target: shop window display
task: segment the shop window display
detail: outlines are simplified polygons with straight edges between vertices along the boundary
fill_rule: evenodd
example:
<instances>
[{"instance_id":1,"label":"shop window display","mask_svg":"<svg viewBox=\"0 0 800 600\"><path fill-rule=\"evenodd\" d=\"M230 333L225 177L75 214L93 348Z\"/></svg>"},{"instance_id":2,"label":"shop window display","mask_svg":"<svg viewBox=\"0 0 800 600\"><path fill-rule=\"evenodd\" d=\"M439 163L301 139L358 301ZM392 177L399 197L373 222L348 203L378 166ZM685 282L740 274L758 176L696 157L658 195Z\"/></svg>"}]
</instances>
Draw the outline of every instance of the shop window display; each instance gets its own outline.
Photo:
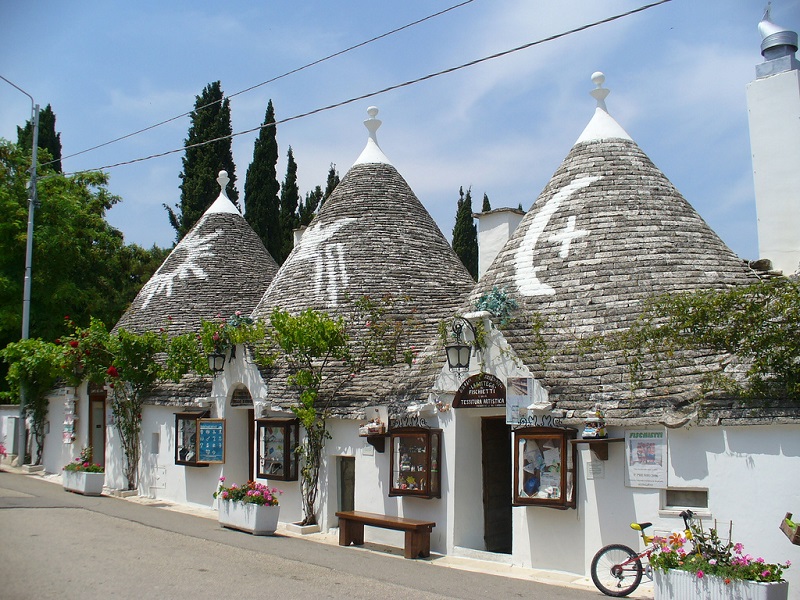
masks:
<instances>
[{"instance_id":1,"label":"shop window display","mask_svg":"<svg viewBox=\"0 0 800 600\"><path fill-rule=\"evenodd\" d=\"M532 427L519 429L514 432L515 446L515 478L514 505L539 505L560 508L575 508L575 488L576 456L573 448L569 441L576 438L576 430L569 429Z\"/></svg>"},{"instance_id":2,"label":"shop window display","mask_svg":"<svg viewBox=\"0 0 800 600\"><path fill-rule=\"evenodd\" d=\"M441 447L441 429L411 428L403 428L391 431L391 483L389 496L414 496L426 498L439 498L441 493L440 457Z\"/></svg>"}]
</instances>

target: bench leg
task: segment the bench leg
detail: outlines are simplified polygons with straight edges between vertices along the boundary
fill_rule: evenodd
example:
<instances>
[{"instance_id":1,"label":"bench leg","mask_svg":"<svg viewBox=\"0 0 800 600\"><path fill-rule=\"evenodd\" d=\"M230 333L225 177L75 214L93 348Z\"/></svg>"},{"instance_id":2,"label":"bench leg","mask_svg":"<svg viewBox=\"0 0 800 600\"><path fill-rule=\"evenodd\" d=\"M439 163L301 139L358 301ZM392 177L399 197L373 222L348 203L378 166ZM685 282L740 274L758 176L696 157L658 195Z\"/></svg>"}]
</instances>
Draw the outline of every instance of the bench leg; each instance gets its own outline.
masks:
<instances>
[{"instance_id":1,"label":"bench leg","mask_svg":"<svg viewBox=\"0 0 800 600\"><path fill-rule=\"evenodd\" d=\"M351 543L359 546L364 544L364 524L357 522L340 518L339 525L339 546L349 546Z\"/></svg>"},{"instance_id":2,"label":"bench leg","mask_svg":"<svg viewBox=\"0 0 800 600\"><path fill-rule=\"evenodd\" d=\"M430 531L405 531L405 540L404 557L408 559L420 557L429 557L430 553Z\"/></svg>"}]
</instances>

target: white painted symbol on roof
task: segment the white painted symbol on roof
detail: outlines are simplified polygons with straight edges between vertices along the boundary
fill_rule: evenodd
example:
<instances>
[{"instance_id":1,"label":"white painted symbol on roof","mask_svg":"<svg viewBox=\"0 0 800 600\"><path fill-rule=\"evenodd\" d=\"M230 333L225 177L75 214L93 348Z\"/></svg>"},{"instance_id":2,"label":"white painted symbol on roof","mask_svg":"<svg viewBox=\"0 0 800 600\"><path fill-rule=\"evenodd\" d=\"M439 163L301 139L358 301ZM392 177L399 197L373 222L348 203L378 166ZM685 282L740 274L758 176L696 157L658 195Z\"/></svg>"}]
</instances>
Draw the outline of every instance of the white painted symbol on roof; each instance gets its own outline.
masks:
<instances>
[{"instance_id":1,"label":"white painted symbol on roof","mask_svg":"<svg viewBox=\"0 0 800 600\"><path fill-rule=\"evenodd\" d=\"M572 240L588 235L588 231L575 229L576 218L573 214L568 217L568 223L562 231L551 235L547 240L551 242L561 242L561 249L558 255L562 258L568 258L570 246Z\"/></svg>"},{"instance_id":2,"label":"white painted symbol on roof","mask_svg":"<svg viewBox=\"0 0 800 600\"><path fill-rule=\"evenodd\" d=\"M206 279L208 275L198 262L200 259L215 256L211 249L211 241L223 234L222 230L216 230L205 236L198 235L199 226L192 231L173 250L171 256L183 252L185 256L175 269L169 272L161 272L171 261L166 260L142 289L140 296L144 298L141 309L145 309L155 295L164 292L167 297L172 297L175 280L186 280L192 277L199 279Z\"/></svg>"},{"instance_id":3,"label":"white painted symbol on roof","mask_svg":"<svg viewBox=\"0 0 800 600\"><path fill-rule=\"evenodd\" d=\"M555 193L535 216L528 229L515 255L515 282L520 293L525 296L548 295L554 295L555 291L552 287L540 281L537 276L537 271L543 271L547 268L533 265L534 257L534 250L542 234L553 216L560 207L562 203L577 191L586 187L601 178L600 176L587 176L578 178ZM555 240L563 242L561 252L564 252L563 240Z\"/></svg>"},{"instance_id":4,"label":"white painted symbol on roof","mask_svg":"<svg viewBox=\"0 0 800 600\"><path fill-rule=\"evenodd\" d=\"M313 260L315 264L314 282L317 296L323 293L323 285L327 280L327 293L332 306L338 305L339 286L347 286L349 279L344 258L344 245L340 243L332 243L328 240L343 227L357 220L354 218L343 218L326 225L316 225L305 232L298 247L294 260Z\"/></svg>"}]
</instances>

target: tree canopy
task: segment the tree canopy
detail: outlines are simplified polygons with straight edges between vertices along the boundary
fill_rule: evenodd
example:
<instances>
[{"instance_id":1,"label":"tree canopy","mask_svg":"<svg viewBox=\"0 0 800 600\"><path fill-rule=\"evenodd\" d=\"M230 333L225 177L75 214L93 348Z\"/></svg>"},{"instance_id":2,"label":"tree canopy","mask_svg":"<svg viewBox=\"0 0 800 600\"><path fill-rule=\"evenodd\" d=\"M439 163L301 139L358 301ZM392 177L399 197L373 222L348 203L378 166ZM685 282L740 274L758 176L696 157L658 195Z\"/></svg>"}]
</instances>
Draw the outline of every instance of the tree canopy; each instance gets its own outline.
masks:
<instances>
[{"instance_id":1,"label":"tree canopy","mask_svg":"<svg viewBox=\"0 0 800 600\"><path fill-rule=\"evenodd\" d=\"M44 109L40 110L39 115L38 148L46 151L46 155L38 157L40 162L47 162L49 168L58 173L62 172L61 160L62 154L62 148L60 134L56 132L55 125L56 117L49 103ZM23 127L17 127L18 144L24 152L30 154L33 146L33 123L30 119Z\"/></svg>"},{"instance_id":2,"label":"tree canopy","mask_svg":"<svg viewBox=\"0 0 800 600\"><path fill-rule=\"evenodd\" d=\"M297 165L290 145L287 155L287 167L285 179L281 191L280 214L280 225L282 242L280 257L274 257L280 265L284 262L293 248L293 239L294 231L299 225L298 209L300 200L297 182Z\"/></svg>"}]
</instances>

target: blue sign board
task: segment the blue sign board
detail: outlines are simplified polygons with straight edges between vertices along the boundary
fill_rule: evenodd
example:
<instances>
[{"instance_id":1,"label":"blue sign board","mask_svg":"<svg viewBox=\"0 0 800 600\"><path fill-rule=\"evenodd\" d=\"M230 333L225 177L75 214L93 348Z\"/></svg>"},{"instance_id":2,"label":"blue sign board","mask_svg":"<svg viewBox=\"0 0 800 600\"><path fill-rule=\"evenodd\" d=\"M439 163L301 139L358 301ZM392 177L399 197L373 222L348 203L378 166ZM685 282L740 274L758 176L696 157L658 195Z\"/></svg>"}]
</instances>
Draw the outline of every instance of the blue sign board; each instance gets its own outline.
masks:
<instances>
[{"instance_id":1,"label":"blue sign board","mask_svg":"<svg viewBox=\"0 0 800 600\"><path fill-rule=\"evenodd\" d=\"M199 422L199 435L198 462L211 463L225 463L225 421L222 419L201 419Z\"/></svg>"}]
</instances>

